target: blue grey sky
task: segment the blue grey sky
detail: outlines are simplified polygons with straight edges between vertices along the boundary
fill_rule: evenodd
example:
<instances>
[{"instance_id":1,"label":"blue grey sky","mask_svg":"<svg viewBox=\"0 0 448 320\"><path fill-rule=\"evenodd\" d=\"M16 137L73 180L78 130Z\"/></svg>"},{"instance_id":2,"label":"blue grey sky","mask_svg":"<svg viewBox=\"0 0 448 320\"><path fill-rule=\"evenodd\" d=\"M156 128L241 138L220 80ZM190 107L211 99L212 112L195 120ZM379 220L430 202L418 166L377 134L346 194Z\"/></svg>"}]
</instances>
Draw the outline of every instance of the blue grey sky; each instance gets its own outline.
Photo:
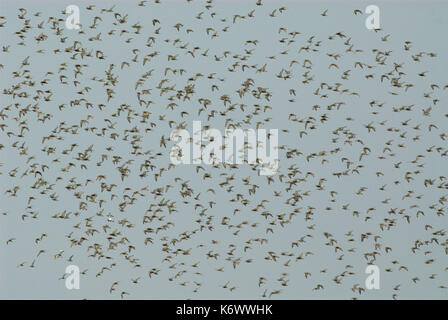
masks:
<instances>
[{"instance_id":1,"label":"blue grey sky","mask_svg":"<svg viewBox=\"0 0 448 320\"><path fill-rule=\"evenodd\" d=\"M104 0L94 2L96 8L87 11L88 1L0 1L0 10L7 23L0 29L1 47L9 47L0 53L1 90L0 119L0 164L0 299L120 299L123 291L125 299L320 299L446 299L448 295L446 192L447 144L440 135L447 134L447 93L448 57L446 1L264 1L261 7L254 1L213 1L207 10L205 1L148 1L143 8L135 1L115 2ZM169 152L172 142L160 147L161 136L169 137L172 127L184 122L190 133L195 119L223 131L227 117L243 128L279 129L280 169L271 182L247 164L235 168L206 166L198 172L194 164L169 168ZM381 289L357 291L365 286L365 269L369 261L381 268ZM366 14L353 13L375 3L380 9L380 30L376 32L365 27ZM65 28L64 7L78 4L83 33ZM63 278L67 266L72 264L87 272L80 277L80 290L67 290ZM113 63L112 77L118 77L113 98L107 101L106 84L92 79L103 79ZM29 93L28 98L6 94L18 83L26 80L25 68L36 86L18 88ZM63 51L76 42L94 54L90 57ZM176 93L192 83L196 84L190 101L176 98ZM249 77L255 84L241 99L236 92ZM114 242L125 237L129 241L110 249L112 231L121 232ZM228 93L236 110L226 112L221 96ZM107 185L116 184L112 192L102 190L98 175L105 175ZM255 97L250 90L265 87L272 97ZM161 87L174 85L174 90L162 94L157 87L162 79L169 79ZM70 100L85 98L93 107L70 105ZM147 160L155 169L142 178L142 164ZM17 33L28 19L31 27L21 40ZM119 24L113 14L100 11L112 7L119 19L127 15L126 23ZM136 91L145 89L151 93L140 96L151 105L140 105ZM92 145L89 162L75 159ZM152 69L152 75L136 90L136 81ZM151 150L147 155L132 155L132 141L144 152ZM208 98L212 102L201 114L199 98ZM38 103L39 112L20 113L21 109ZM95 245L101 245L104 257L90 256ZM61 18L57 36L49 17ZM182 197L184 181L193 191L193 196ZM129 176L122 181L118 166L129 168ZM37 189L32 187L41 176L48 184ZM146 228L158 229L170 222L165 230L144 234ZM172 203L177 211L169 213L163 202ZM67 219L51 218L64 212L71 213ZM142 223L145 215L158 217L149 223ZM73 245L72 239L87 238L81 245ZM90 28L96 15L102 17L95 28ZM102 50L106 59L95 58L96 50ZM296 149L300 154L288 158L286 152ZM20 8L26 8L25 19L18 18ZM35 39L42 33L49 37L40 43ZM134 24L142 25L141 34L135 34ZM145 111L150 113L146 123L140 121ZM172 245L172 239L181 239L183 233L189 237ZM81 184L74 192L66 187L77 183ZM74 76L76 65L82 65L80 75ZM254 183L259 186L254 194L248 191ZM157 275L147 276L150 269L160 270ZM143 63L144 58L156 51L157 55ZM312 68L303 67L306 59L312 61ZM163 187L160 197L150 192ZM374 263L366 254L377 252ZM32 173L34 162L42 175ZM338 178L335 173L346 171L350 174ZM155 43L147 47L148 37L154 37ZM219 185L233 175L230 185ZM172 110L166 106L173 101L178 105ZM410 110L395 111L403 106L413 106ZM95 203L85 196L97 194ZM392 77L402 86L392 87ZM211 173L211 179L203 179L204 172ZM233 23L234 15L246 16ZM339 92L327 89L339 84ZM88 40L100 34L101 41ZM61 75L66 76L67 85L62 84ZM168 55L178 55L176 60L169 60ZM29 128L19 136L21 126ZM63 129L77 127L77 133ZM63 152L75 144L75 151ZM325 151L324 156L307 157ZM29 65L20 66L27 56ZM53 132L54 138L41 141ZM422 246L413 252L416 241ZM266 64L266 72L256 72ZM339 109L330 105L343 102ZM45 122L37 120L51 114ZM79 94L87 85L90 91ZM113 164L114 155L122 158ZM179 32L172 26L182 24ZM199 73L205 75L190 82ZM34 241L45 233L43 241ZM165 67L179 70L174 74ZM153 243L143 243L148 236ZM109 292L114 281L116 290ZM118 139L109 137L115 131ZM72 162L74 167L63 171ZM208 118L214 108L216 115Z\"/></svg>"}]
</instances>

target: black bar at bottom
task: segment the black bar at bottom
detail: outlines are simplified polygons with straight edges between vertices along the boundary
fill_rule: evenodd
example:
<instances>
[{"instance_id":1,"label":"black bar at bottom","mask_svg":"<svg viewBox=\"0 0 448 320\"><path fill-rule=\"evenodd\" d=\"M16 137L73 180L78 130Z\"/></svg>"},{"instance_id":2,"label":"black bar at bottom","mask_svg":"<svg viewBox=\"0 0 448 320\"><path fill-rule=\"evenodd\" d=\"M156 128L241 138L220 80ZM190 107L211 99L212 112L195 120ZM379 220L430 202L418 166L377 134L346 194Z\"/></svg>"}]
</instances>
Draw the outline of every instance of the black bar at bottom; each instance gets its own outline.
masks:
<instances>
[{"instance_id":1,"label":"black bar at bottom","mask_svg":"<svg viewBox=\"0 0 448 320\"><path fill-rule=\"evenodd\" d=\"M432 313L444 314L448 305L447 301L441 300L434 301L430 300L362 300L358 301L346 300L81 300L2 300L0 304L0 308L4 311L9 308L16 314L25 310L37 313L48 314L49 310L58 314L58 309L66 313L68 309L72 315L81 315L87 311L90 318L97 315L104 319L111 315L115 320L120 313L128 315L129 313L146 315L143 319L152 319L154 315L159 319L215 319L298 319L308 317L319 317L327 314L345 318L349 317L357 318L372 315L383 316L387 313L388 317L392 315L403 316L403 309L416 316L420 313L429 319Z\"/></svg>"}]
</instances>

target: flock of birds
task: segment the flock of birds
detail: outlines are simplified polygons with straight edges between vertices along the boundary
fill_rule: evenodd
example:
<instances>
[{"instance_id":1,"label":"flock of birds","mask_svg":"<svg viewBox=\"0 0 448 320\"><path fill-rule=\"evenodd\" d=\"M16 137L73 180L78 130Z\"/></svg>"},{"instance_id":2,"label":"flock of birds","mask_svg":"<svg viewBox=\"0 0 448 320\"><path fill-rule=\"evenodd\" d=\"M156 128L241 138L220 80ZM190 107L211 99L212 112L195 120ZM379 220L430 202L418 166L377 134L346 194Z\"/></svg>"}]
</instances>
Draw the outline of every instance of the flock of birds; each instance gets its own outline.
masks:
<instances>
[{"instance_id":1,"label":"flock of birds","mask_svg":"<svg viewBox=\"0 0 448 320\"><path fill-rule=\"evenodd\" d=\"M84 281L94 284L100 298L141 298L150 292L192 298L349 298L362 299L377 293L366 289L364 268L372 263L381 269L380 297L388 299L428 294L448 298L447 175L448 148L446 95L448 84L430 81L438 59L436 52L421 50L409 39L397 39L382 29L365 30L373 40L366 45L346 30L314 35L282 23L290 8L257 0L247 12L209 0L167 4L157 0L106 6L103 2L80 7L80 29L66 29L64 7L45 14L32 5L1 17L2 50L1 55L2 93L0 109L0 223L2 227L0 250L21 258L1 262L15 267L18 272L44 274L56 265L61 291L65 290L65 266L73 264L81 267L81 296ZM279 172L271 176L259 176L259 164L172 165L169 160L172 129L190 129L193 120L201 120L204 128L279 128ZM316 24L324 24L332 14L331 8L316 14ZM172 16L184 6L193 8L195 15ZM350 14L363 27L362 8L355 8ZM134 18L139 11L147 17L145 21ZM153 13L162 10L171 12L171 16ZM256 32L268 27L271 33Z\"/></svg>"}]
</instances>

